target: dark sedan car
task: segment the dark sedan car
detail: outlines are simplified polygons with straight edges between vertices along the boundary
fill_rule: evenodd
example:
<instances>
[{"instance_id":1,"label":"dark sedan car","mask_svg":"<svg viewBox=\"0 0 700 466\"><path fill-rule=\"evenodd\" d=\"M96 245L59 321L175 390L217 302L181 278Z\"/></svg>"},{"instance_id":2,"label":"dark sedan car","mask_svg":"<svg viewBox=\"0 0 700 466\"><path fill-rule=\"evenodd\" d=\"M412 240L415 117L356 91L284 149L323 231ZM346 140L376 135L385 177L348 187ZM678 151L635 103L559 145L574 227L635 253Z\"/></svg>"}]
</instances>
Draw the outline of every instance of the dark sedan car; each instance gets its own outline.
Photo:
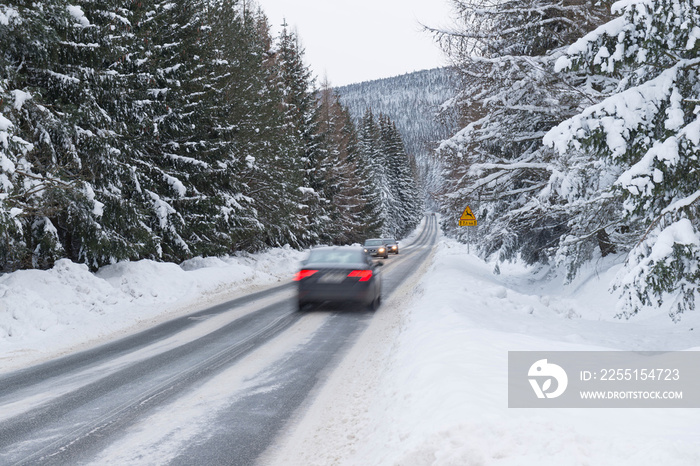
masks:
<instances>
[{"instance_id":1,"label":"dark sedan car","mask_svg":"<svg viewBox=\"0 0 700 466\"><path fill-rule=\"evenodd\" d=\"M382 238L382 240L385 244L387 249L387 252L397 254L399 253L399 243L395 238L391 237L386 237L388 238Z\"/></svg>"},{"instance_id":2,"label":"dark sedan car","mask_svg":"<svg viewBox=\"0 0 700 466\"><path fill-rule=\"evenodd\" d=\"M385 243L383 239L376 238L374 239L367 239L364 243L363 248L365 253L370 255L379 257L388 258L388 251Z\"/></svg>"},{"instance_id":3,"label":"dark sedan car","mask_svg":"<svg viewBox=\"0 0 700 466\"><path fill-rule=\"evenodd\" d=\"M382 282L378 269L379 264L375 264L360 248L352 247L325 247L311 250L309 257L302 264L302 268L296 275L294 279L298 284L298 305L300 310L310 304L319 304L324 302L345 303L357 303L368 307L373 310L378 309L381 299Z\"/></svg>"}]
</instances>

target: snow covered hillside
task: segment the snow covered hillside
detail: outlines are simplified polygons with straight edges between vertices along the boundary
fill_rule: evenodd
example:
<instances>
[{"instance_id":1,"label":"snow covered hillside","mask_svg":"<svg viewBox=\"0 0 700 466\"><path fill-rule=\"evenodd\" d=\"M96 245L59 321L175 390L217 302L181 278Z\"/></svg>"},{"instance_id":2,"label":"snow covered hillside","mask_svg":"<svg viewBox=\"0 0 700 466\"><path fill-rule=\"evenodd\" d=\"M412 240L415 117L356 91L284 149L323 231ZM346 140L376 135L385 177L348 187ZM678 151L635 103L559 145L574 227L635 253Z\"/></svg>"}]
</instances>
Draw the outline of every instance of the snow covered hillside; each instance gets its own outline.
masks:
<instances>
[{"instance_id":1,"label":"snow covered hillside","mask_svg":"<svg viewBox=\"0 0 700 466\"><path fill-rule=\"evenodd\" d=\"M369 109L376 115L384 114L395 122L405 144L406 152L415 158L421 181L427 192L439 191L442 182L441 167L434 155L433 151L439 141L449 137L457 128L456 116L446 113L438 119L438 113L444 103L454 97L457 89L456 77L450 68L438 68L410 73L404 75L348 85L336 88L343 105L347 106L354 119L359 122Z\"/></svg>"},{"instance_id":2,"label":"snow covered hillside","mask_svg":"<svg viewBox=\"0 0 700 466\"><path fill-rule=\"evenodd\" d=\"M341 97L341 101L350 111L355 120L360 120L369 108L376 114L388 115L396 124L405 142L407 152L419 158L426 156L436 142L449 136L452 128L440 123L436 117L439 107L446 101L455 95L456 79L449 68L438 68L410 73L404 75L342 86L335 89Z\"/></svg>"}]
</instances>

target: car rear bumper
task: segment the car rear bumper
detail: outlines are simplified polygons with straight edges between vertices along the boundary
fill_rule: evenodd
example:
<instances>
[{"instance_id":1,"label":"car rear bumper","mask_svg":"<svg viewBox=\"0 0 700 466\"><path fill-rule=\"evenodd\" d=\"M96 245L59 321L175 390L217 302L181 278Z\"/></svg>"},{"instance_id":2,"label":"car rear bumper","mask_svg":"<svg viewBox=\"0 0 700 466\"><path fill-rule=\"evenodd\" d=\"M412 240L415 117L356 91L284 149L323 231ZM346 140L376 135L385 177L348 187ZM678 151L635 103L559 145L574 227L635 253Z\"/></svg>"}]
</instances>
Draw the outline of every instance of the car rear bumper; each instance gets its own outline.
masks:
<instances>
[{"instance_id":1,"label":"car rear bumper","mask_svg":"<svg viewBox=\"0 0 700 466\"><path fill-rule=\"evenodd\" d=\"M298 291L298 298L300 302L322 302L329 301L341 303L345 302L349 302L367 304L371 303L375 297L374 287L364 286L358 283L353 286L324 285L316 284L304 286L300 284Z\"/></svg>"}]
</instances>

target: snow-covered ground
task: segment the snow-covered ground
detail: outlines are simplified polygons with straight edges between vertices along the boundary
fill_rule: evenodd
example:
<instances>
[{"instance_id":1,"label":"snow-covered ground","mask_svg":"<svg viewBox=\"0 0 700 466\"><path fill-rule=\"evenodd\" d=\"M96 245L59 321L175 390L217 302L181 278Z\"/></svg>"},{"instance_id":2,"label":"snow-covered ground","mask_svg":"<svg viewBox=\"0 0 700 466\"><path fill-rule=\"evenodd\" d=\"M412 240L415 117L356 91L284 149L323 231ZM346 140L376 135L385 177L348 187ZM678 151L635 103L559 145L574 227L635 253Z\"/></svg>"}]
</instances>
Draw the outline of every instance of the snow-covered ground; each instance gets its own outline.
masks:
<instances>
[{"instance_id":1,"label":"snow-covered ground","mask_svg":"<svg viewBox=\"0 0 700 466\"><path fill-rule=\"evenodd\" d=\"M442 238L430 261L383 304L370 325L281 443L266 460L271 464L324 465L686 465L700 465L700 412L692 409L508 409L507 352L514 350L700 350L700 313L686 314L678 325L671 322L664 310L648 311L629 321L616 320L614 300L606 288L619 267L620 257L592 264L573 283L565 285L560 278L517 265L501 266L501 275L493 275L493 266L468 253L464 245ZM305 253L280 248L263 254L222 259L194 259L179 266L145 261L113 265L91 275L84 267L62 260L51 271L22 271L0 277L0 372L122 335L243 293L288 280Z\"/></svg>"},{"instance_id":2,"label":"snow-covered ground","mask_svg":"<svg viewBox=\"0 0 700 466\"><path fill-rule=\"evenodd\" d=\"M162 322L268 286L288 282L306 253L289 248L279 248L260 254L242 254L225 258L194 258L180 265L150 261L124 262L104 267L96 274L90 273L86 266L75 264L67 260L61 260L49 271L26 270L0 276L0 373L8 371L135 332Z\"/></svg>"},{"instance_id":3,"label":"snow-covered ground","mask_svg":"<svg viewBox=\"0 0 700 466\"><path fill-rule=\"evenodd\" d=\"M688 466L700 464L700 413L693 409L508 409L507 351L521 350L544 351L577 350L663 350L700 349L698 313L685 315L680 324L673 324L664 310L643 313L630 322L614 318L615 301L607 289L621 258L593 264L569 285L520 266L501 267L501 275L493 275L493 266L468 253L466 246L442 238L426 274L416 283L409 283L380 308L375 320L296 426L295 430L267 460L274 465L455 465L541 466L546 465L667 465Z\"/></svg>"}]
</instances>

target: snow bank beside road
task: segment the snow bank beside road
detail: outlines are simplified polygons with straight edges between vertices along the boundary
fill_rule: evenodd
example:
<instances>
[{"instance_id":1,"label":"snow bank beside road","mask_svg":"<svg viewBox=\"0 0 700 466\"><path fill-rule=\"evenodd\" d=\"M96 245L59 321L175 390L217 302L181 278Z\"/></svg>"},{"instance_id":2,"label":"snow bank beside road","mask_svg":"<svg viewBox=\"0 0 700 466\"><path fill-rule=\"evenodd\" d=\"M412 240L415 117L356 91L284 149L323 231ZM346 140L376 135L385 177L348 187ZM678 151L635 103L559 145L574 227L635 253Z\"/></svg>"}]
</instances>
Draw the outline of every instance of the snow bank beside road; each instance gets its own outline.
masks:
<instances>
[{"instance_id":1,"label":"snow bank beside road","mask_svg":"<svg viewBox=\"0 0 700 466\"><path fill-rule=\"evenodd\" d=\"M642 314L632 321L615 320L615 298L608 291L609 280L620 266L613 263L592 264L572 285L562 286L562 280L546 278L517 264L501 267L502 275L493 275L493 266L468 253L466 246L442 238L428 272L401 297L403 303L395 306L393 297L380 308L374 320L395 319L377 339L384 345L370 351L371 342L360 340L346 359L354 361L333 374L327 390L319 394L318 400L290 438L284 440L272 458L275 465L458 466L604 465L615 466L688 466L700 464L700 425L696 409L508 409L508 350L563 351L698 349L699 315L687 314L679 325L660 313Z\"/></svg>"},{"instance_id":2,"label":"snow bank beside road","mask_svg":"<svg viewBox=\"0 0 700 466\"><path fill-rule=\"evenodd\" d=\"M0 276L0 373L18 368L88 344L93 344L180 315L196 306L201 308L256 287L275 284L290 279L305 254L287 247L253 255L240 255L223 258L194 258L180 265L143 260L136 262L122 262L102 268L97 274L90 273L86 266L63 260L58 261L52 269L46 271L32 270L20 271Z\"/></svg>"},{"instance_id":3,"label":"snow bank beside road","mask_svg":"<svg viewBox=\"0 0 700 466\"><path fill-rule=\"evenodd\" d=\"M628 322L614 321L615 299L607 290L609 277L615 273L615 267L597 274L592 269L573 286L551 289L552 282L521 280L515 274L491 275L491 267L467 253L465 246L443 239L434 264L417 291L418 297L409 309L385 383L377 393L392 395L372 403L370 418L382 420L361 438L368 440L346 464L457 465L659 465L700 465L700 430L695 409L507 409L507 352L515 350L641 350L698 349L698 315L686 315L681 324L673 324L667 315L655 314Z\"/></svg>"},{"instance_id":4,"label":"snow bank beside road","mask_svg":"<svg viewBox=\"0 0 700 466\"><path fill-rule=\"evenodd\" d=\"M370 418L383 420L362 438L369 440L347 464L456 465L659 465L700 465L700 430L695 409L507 409L507 352L517 350L546 350L690 349L698 346L697 334L690 330L697 322L697 316L690 314L682 325L673 324L667 316L654 316L629 322L614 321L615 301L607 289L607 279L614 270L583 278L576 286L559 288L559 294L541 295L538 283L524 282L515 292L517 277L506 274L497 277L490 273L491 268L475 257L467 254L464 246L445 240L440 245L434 265L423 281L398 340L397 349L380 394L392 394L391 398L381 398L372 405ZM547 290L552 282L539 282Z\"/></svg>"}]
</instances>

